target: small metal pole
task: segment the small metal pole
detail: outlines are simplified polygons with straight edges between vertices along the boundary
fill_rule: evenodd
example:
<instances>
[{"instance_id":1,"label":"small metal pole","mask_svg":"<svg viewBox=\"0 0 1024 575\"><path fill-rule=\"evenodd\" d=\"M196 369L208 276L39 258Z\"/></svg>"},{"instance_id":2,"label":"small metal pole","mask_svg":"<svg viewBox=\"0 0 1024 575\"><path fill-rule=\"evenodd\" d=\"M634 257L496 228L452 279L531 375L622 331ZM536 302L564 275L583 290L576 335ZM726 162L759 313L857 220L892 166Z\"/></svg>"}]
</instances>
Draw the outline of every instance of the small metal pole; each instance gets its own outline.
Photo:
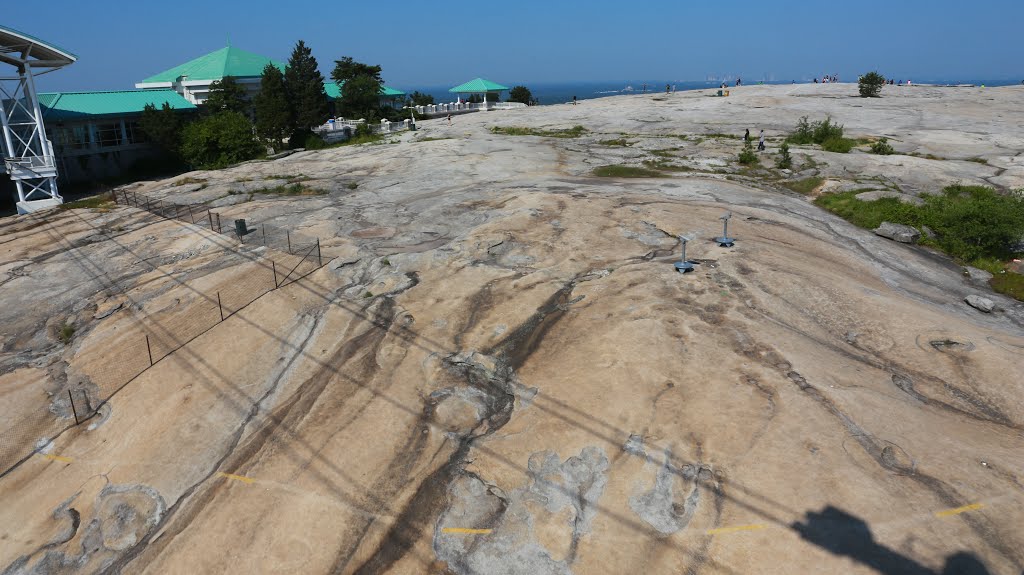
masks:
<instances>
[{"instance_id":1,"label":"small metal pole","mask_svg":"<svg viewBox=\"0 0 1024 575\"><path fill-rule=\"evenodd\" d=\"M195 220L191 205L187 205L190 217L191 223L195 224Z\"/></svg>"},{"instance_id":2,"label":"small metal pole","mask_svg":"<svg viewBox=\"0 0 1024 575\"><path fill-rule=\"evenodd\" d=\"M318 261L318 267L322 267L322 261L320 245L319 238L317 238L317 242L316 247L317 245Z\"/></svg>"},{"instance_id":3,"label":"small metal pole","mask_svg":"<svg viewBox=\"0 0 1024 575\"><path fill-rule=\"evenodd\" d=\"M723 231L723 237L728 237L727 228L728 230L728 224L729 218L726 218L722 221L724 222Z\"/></svg>"},{"instance_id":4,"label":"small metal pole","mask_svg":"<svg viewBox=\"0 0 1024 575\"><path fill-rule=\"evenodd\" d=\"M276 271L276 264L272 259L272 266L274 281L275 289L279 288L278 283Z\"/></svg>"},{"instance_id":5,"label":"small metal pole","mask_svg":"<svg viewBox=\"0 0 1024 575\"><path fill-rule=\"evenodd\" d=\"M265 224L261 224L263 240L263 245L266 246L266 235Z\"/></svg>"},{"instance_id":6,"label":"small metal pole","mask_svg":"<svg viewBox=\"0 0 1024 575\"><path fill-rule=\"evenodd\" d=\"M77 410L73 398L72 392L69 388L68 392L71 405L76 423L76 425L80 424L80 421L77 415Z\"/></svg>"},{"instance_id":7,"label":"small metal pole","mask_svg":"<svg viewBox=\"0 0 1024 575\"><path fill-rule=\"evenodd\" d=\"M150 365L152 367L154 363L151 349L150 340L150 339L147 333L145 337L147 348L147 349Z\"/></svg>"},{"instance_id":8,"label":"small metal pole","mask_svg":"<svg viewBox=\"0 0 1024 575\"><path fill-rule=\"evenodd\" d=\"M224 317L223 308L221 303L221 299L219 291L217 293L217 297L218 305L220 316L221 321L224 321Z\"/></svg>"},{"instance_id":9,"label":"small metal pole","mask_svg":"<svg viewBox=\"0 0 1024 575\"><path fill-rule=\"evenodd\" d=\"M215 231L213 221L213 217L212 212L208 211L208 214L211 231Z\"/></svg>"},{"instance_id":10,"label":"small metal pole","mask_svg":"<svg viewBox=\"0 0 1024 575\"><path fill-rule=\"evenodd\" d=\"M287 250L290 255L291 252L290 235L290 231L286 230L287 246Z\"/></svg>"}]
</instances>

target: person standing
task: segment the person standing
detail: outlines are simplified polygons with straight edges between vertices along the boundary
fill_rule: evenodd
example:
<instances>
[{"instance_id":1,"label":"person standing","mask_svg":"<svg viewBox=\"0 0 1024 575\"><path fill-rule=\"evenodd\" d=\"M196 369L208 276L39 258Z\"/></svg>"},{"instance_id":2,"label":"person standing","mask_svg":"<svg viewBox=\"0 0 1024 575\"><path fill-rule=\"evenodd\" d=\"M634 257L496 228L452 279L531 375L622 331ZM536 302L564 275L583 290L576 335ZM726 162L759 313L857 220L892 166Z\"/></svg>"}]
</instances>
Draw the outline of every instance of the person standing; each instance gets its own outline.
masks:
<instances>
[{"instance_id":1,"label":"person standing","mask_svg":"<svg viewBox=\"0 0 1024 575\"><path fill-rule=\"evenodd\" d=\"M758 151L765 151L766 147L765 146L765 137L763 128L760 132L759 142L758 147Z\"/></svg>"},{"instance_id":2,"label":"person standing","mask_svg":"<svg viewBox=\"0 0 1024 575\"><path fill-rule=\"evenodd\" d=\"M572 102L574 106L577 105L577 97L578 96L574 95L573 96Z\"/></svg>"},{"instance_id":3,"label":"person standing","mask_svg":"<svg viewBox=\"0 0 1024 575\"><path fill-rule=\"evenodd\" d=\"M452 116L450 112L447 114L447 118L448 126L451 127L452 125Z\"/></svg>"},{"instance_id":4,"label":"person standing","mask_svg":"<svg viewBox=\"0 0 1024 575\"><path fill-rule=\"evenodd\" d=\"M750 140L750 133L749 128L747 128L743 137L744 144Z\"/></svg>"}]
</instances>

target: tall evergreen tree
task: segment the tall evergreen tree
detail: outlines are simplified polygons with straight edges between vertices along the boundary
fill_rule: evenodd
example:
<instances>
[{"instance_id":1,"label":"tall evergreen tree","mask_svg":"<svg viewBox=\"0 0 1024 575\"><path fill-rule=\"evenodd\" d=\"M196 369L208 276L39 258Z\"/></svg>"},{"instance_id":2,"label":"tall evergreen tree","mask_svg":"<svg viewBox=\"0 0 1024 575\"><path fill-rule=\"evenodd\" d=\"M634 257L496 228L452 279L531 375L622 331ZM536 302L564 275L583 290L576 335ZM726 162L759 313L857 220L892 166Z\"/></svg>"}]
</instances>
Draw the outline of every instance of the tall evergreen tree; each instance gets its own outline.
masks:
<instances>
[{"instance_id":1,"label":"tall evergreen tree","mask_svg":"<svg viewBox=\"0 0 1024 575\"><path fill-rule=\"evenodd\" d=\"M182 113L172 108L169 103L164 102L162 108L158 109L152 104L146 104L139 120L139 125L148 138L160 149L174 159L180 159L180 152L184 122Z\"/></svg>"},{"instance_id":2,"label":"tall evergreen tree","mask_svg":"<svg viewBox=\"0 0 1024 575\"><path fill-rule=\"evenodd\" d=\"M308 132L310 128L321 124L327 119L329 112L328 100L324 87L324 78L318 70L318 63L302 40L299 40L292 52L285 73L285 85L293 112L293 130L302 133Z\"/></svg>"},{"instance_id":3,"label":"tall evergreen tree","mask_svg":"<svg viewBox=\"0 0 1024 575\"><path fill-rule=\"evenodd\" d=\"M208 97L204 104L205 108L212 113L227 111L237 112L248 117L251 105L245 89L233 76L225 76L220 80L212 83Z\"/></svg>"},{"instance_id":4,"label":"tall evergreen tree","mask_svg":"<svg viewBox=\"0 0 1024 575\"><path fill-rule=\"evenodd\" d=\"M382 66L373 66L354 61L351 57L345 57L335 62L336 65L331 75L332 79L341 86L341 96L338 102L339 107L345 116L357 118L376 119L378 112L383 84L381 76Z\"/></svg>"},{"instance_id":5,"label":"tall evergreen tree","mask_svg":"<svg viewBox=\"0 0 1024 575\"><path fill-rule=\"evenodd\" d=\"M254 98L254 103L257 133L262 137L273 141L279 150L283 141L290 133L293 125L292 113L285 84L285 76L274 64L267 64L262 73L259 93Z\"/></svg>"}]
</instances>

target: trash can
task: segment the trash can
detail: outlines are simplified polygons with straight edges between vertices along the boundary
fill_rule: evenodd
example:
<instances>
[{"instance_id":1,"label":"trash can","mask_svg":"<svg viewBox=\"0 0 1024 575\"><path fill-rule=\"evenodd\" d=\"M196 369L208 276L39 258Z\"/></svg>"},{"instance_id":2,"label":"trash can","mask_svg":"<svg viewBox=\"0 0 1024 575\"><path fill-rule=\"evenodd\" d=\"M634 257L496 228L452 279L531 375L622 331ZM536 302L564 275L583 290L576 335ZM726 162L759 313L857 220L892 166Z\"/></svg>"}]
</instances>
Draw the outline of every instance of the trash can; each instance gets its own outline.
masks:
<instances>
[{"instance_id":1,"label":"trash can","mask_svg":"<svg viewBox=\"0 0 1024 575\"><path fill-rule=\"evenodd\" d=\"M234 219L236 235L241 239L247 234L249 233L246 226L246 221L243 219Z\"/></svg>"},{"instance_id":2,"label":"trash can","mask_svg":"<svg viewBox=\"0 0 1024 575\"><path fill-rule=\"evenodd\" d=\"M723 96L723 90L719 89L717 92L717 96L719 96L719 97Z\"/></svg>"}]
</instances>

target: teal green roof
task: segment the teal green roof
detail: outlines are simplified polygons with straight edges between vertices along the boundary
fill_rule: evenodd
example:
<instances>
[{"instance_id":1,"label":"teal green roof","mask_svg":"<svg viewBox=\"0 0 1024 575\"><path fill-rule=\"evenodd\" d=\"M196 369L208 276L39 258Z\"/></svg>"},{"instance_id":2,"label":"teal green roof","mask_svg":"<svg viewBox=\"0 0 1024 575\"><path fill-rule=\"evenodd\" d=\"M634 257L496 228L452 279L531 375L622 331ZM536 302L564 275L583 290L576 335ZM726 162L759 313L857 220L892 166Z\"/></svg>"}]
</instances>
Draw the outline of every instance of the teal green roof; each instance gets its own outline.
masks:
<instances>
[{"instance_id":1,"label":"teal green roof","mask_svg":"<svg viewBox=\"0 0 1024 575\"><path fill-rule=\"evenodd\" d=\"M83 119L99 116L117 116L141 113L147 104L152 104L158 108L162 107L165 102L175 109L194 109L195 105L189 102L176 92L169 90L137 90L94 92L74 92L40 93L38 96L44 119L57 121Z\"/></svg>"},{"instance_id":2,"label":"teal green roof","mask_svg":"<svg viewBox=\"0 0 1024 575\"><path fill-rule=\"evenodd\" d=\"M477 78L450 89L449 92L454 93L473 93L496 92L505 91L511 88L482 78Z\"/></svg>"},{"instance_id":3,"label":"teal green roof","mask_svg":"<svg viewBox=\"0 0 1024 575\"><path fill-rule=\"evenodd\" d=\"M334 100L340 98L341 94L341 87L345 84L342 81L341 85L335 82L325 82L324 85L326 93L329 99ZM382 96L393 97L398 97L406 95L405 92L386 86L382 86L381 93Z\"/></svg>"},{"instance_id":4,"label":"teal green roof","mask_svg":"<svg viewBox=\"0 0 1024 575\"><path fill-rule=\"evenodd\" d=\"M228 46L142 80L139 84L174 82L183 76L187 76L186 81L207 80L219 80L226 76L241 77L260 77L266 65L270 63L282 70L286 69L284 64L263 56Z\"/></svg>"}]
</instances>

